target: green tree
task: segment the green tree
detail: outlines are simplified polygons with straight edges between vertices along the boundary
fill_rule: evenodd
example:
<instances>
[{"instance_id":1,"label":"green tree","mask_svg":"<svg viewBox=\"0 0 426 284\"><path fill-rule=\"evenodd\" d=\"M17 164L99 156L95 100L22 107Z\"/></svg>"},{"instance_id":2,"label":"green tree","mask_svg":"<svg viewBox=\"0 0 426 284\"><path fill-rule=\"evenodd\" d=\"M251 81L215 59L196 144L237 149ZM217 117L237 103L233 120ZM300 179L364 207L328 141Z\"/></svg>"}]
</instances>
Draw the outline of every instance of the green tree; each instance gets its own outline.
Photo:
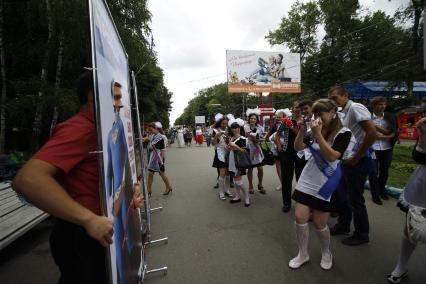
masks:
<instances>
[{"instance_id":1,"label":"green tree","mask_svg":"<svg viewBox=\"0 0 426 284\"><path fill-rule=\"evenodd\" d=\"M266 38L271 45L283 45L288 46L291 52L300 53L301 55L302 62L306 54L309 55L317 51L318 44L317 39L317 33L318 27L321 22L321 13L316 2L310 1L312 2L303 3L297 0L292 6L287 16L282 18L279 28L273 31L270 31Z\"/></svg>"}]
</instances>

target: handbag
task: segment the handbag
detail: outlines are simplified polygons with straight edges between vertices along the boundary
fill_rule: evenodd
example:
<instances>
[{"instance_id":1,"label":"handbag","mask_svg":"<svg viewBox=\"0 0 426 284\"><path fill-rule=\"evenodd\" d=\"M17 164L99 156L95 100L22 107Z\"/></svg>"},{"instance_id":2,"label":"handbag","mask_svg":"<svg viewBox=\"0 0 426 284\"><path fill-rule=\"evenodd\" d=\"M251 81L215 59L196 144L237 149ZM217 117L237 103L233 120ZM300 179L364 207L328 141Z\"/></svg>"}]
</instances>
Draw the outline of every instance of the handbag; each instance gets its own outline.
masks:
<instances>
[{"instance_id":1,"label":"handbag","mask_svg":"<svg viewBox=\"0 0 426 284\"><path fill-rule=\"evenodd\" d=\"M263 143L266 145L266 149L263 147L261 147L263 154L264 158L263 163L265 165L271 165L271 166L275 164L275 159L273 153L270 148L268 144L269 143Z\"/></svg>"},{"instance_id":2,"label":"handbag","mask_svg":"<svg viewBox=\"0 0 426 284\"><path fill-rule=\"evenodd\" d=\"M251 163L250 155L248 151L242 151L244 152L238 151L234 151L234 153L235 165L237 169L243 169L250 168L252 164Z\"/></svg>"},{"instance_id":3,"label":"handbag","mask_svg":"<svg viewBox=\"0 0 426 284\"><path fill-rule=\"evenodd\" d=\"M414 243L419 242L426 243L426 209L419 207L414 206L410 206L408 211L407 218L407 228L409 239Z\"/></svg>"}]
</instances>

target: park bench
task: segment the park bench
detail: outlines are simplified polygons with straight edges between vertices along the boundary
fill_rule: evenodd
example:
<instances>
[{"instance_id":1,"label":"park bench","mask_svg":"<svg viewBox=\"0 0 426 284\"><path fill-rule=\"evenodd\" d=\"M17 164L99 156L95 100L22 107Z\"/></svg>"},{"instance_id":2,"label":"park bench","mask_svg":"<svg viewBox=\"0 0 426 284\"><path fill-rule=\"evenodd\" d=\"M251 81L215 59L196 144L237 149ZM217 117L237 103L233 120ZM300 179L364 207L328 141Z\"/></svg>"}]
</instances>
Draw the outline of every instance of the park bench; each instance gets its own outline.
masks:
<instances>
[{"instance_id":1,"label":"park bench","mask_svg":"<svg viewBox=\"0 0 426 284\"><path fill-rule=\"evenodd\" d=\"M18 197L17 193L12 188L10 183L6 182L0 182L0 250L2 249L48 217L49 215L37 208L26 203Z\"/></svg>"}]
</instances>

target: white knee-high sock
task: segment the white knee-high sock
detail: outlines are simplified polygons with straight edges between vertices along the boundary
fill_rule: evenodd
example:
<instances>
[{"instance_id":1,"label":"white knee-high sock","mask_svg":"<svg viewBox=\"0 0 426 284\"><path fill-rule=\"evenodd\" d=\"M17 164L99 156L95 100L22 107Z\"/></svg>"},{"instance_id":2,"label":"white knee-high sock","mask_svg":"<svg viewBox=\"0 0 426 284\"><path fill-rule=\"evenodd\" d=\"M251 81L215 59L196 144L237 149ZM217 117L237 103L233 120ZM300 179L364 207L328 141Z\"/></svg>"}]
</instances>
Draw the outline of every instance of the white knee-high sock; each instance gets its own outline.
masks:
<instances>
[{"instance_id":1,"label":"white knee-high sock","mask_svg":"<svg viewBox=\"0 0 426 284\"><path fill-rule=\"evenodd\" d=\"M407 271L407 268L408 262L412 254L415 249L417 244L413 244L405 235L403 232L401 239L401 243L400 254L398 262L394 270L391 274L394 276L399 277Z\"/></svg>"},{"instance_id":2,"label":"white knee-high sock","mask_svg":"<svg viewBox=\"0 0 426 284\"><path fill-rule=\"evenodd\" d=\"M248 189L245 187L242 181L242 180L239 181L234 184L236 184L236 188L238 188L240 190L244 192L245 200L245 204L250 204L250 197Z\"/></svg>"},{"instance_id":3,"label":"white knee-high sock","mask_svg":"<svg viewBox=\"0 0 426 284\"><path fill-rule=\"evenodd\" d=\"M237 185L235 189L235 194L233 200L239 200L241 198L240 195L240 189Z\"/></svg>"},{"instance_id":4,"label":"white knee-high sock","mask_svg":"<svg viewBox=\"0 0 426 284\"><path fill-rule=\"evenodd\" d=\"M321 230L317 230L317 234L319 238L321 245L322 256L331 254L330 249L330 231L328 226L327 226Z\"/></svg>"},{"instance_id":5,"label":"white knee-high sock","mask_svg":"<svg viewBox=\"0 0 426 284\"><path fill-rule=\"evenodd\" d=\"M223 195L225 191L225 178L220 176L219 176L218 180L219 186L219 194Z\"/></svg>"},{"instance_id":6,"label":"white knee-high sock","mask_svg":"<svg viewBox=\"0 0 426 284\"><path fill-rule=\"evenodd\" d=\"M308 223L302 224L297 224L296 222L295 226L296 230L296 236L299 248L299 252L297 257L301 258L305 258L309 256L308 252L309 234L309 228Z\"/></svg>"},{"instance_id":7,"label":"white knee-high sock","mask_svg":"<svg viewBox=\"0 0 426 284\"><path fill-rule=\"evenodd\" d=\"M226 175L228 176L225 176L225 187L224 189L226 193L230 194L230 175Z\"/></svg>"}]
</instances>

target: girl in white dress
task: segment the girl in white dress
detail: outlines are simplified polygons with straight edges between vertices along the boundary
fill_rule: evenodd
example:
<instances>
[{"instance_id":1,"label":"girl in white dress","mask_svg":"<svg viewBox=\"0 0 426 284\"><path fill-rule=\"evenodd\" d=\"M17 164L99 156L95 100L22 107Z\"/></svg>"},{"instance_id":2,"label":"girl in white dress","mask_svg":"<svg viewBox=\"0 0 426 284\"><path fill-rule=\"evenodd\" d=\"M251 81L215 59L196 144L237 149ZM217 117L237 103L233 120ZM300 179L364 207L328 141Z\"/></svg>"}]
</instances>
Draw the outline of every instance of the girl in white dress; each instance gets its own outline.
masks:
<instances>
[{"instance_id":1,"label":"girl in white dress","mask_svg":"<svg viewBox=\"0 0 426 284\"><path fill-rule=\"evenodd\" d=\"M248 121L248 123L244 125L244 129L245 135L247 139L247 146L250 153L251 163L252 161L252 167L248 169L247 174L248 179L249 183L249 193L252 194L254 193L253 178L253 169L257 167L258 179L258 189L260 193L265 194L266 192L262 184L263 178L263 164L264 157L260 142L264 140L264 130L262 126L258 124L259 120L260 110L258 109L247 109L246 113Z\"/></svg>"},{"instance_id":2,"label":"girl in white dress","mask_svg":"<svg viewBox=\"0 0 426 284\"><path fill-rule=\"evenodd\" d=\"M300 129L295 141L295 150L299 151L309 147L312 154L302 172L293 195L293 200L296 200L295 215L296 222L295 226L297 242L299 247L299 254L289 262L289 267L295 269L299 268L305 263L309 261L308 247L309 237L309 227L308 223L312 211L313 218L313 222L320 240L322 255L320 266L323 270L328 270L332 268L333 260L330 250L330 231L327 225L330 211L334 211L339 201L338 193L337 191L343 181L343 177L341 169L341 161L351 155L352 149L356 142L349 129L343 127L341 121L337 115L337 105L332 101L328 99L321 99L315 102L312 109L315 119L311 124L313 142L310 146L304 143L308 140L304 139L306 126L302 119L299 125Z\"/></svg>"},{"instance_id":3,"label":"girl in white dress","mask_svg":"<svg viewBox=\"0 0 426 284\"><path fill-rule=\"evenodd\" d=\"M179 148L183 146L184 144L184 136L182 127L179 127L177 131L177 138L178 146Z\"/></svg>"},{"instance_id":4,"label":"girl in white dress","mask_svg":"<svg viewBox=\"0 0 426 284\"><path fill-rule=\"evenodd\" d=\"M247 145L248 143L247 139L244 136L244 129L243 131L244 122L242 119L238 118L229 120L229 136L233 135L227 146L230 152L229 157L229 165L228 170L234 174L234 181L236 189L235 197L229 202L233 203L237 203L241 202L241 192L245 193L244 194L245 200L244 204L246 208L250 206L250 199L249 192L244 185L242 180L242 176L246 174L246 168L238 168L235 162L235 156L236 152L244 152L248 151Z\"/></svg>"},{"instance_id":5,"label":"girl in white dress","mask_svg":"<svg viewBox=\"0 0 426 284\"><path fill-rule=\"evenodd\" d=\"M233 197L229 189L230 185L230 178L228 168L228 163L227 154L229 150L227 146L230 138L227 134L228 118L219 113L215 117L216 123L213 130L212 139L212 144L215 148L215 155L213 163L213 167L217 168L219 172L218 182L219 194L219 198L222 200L226 200L226 196Z\"/></svg>"}]
</instances>

